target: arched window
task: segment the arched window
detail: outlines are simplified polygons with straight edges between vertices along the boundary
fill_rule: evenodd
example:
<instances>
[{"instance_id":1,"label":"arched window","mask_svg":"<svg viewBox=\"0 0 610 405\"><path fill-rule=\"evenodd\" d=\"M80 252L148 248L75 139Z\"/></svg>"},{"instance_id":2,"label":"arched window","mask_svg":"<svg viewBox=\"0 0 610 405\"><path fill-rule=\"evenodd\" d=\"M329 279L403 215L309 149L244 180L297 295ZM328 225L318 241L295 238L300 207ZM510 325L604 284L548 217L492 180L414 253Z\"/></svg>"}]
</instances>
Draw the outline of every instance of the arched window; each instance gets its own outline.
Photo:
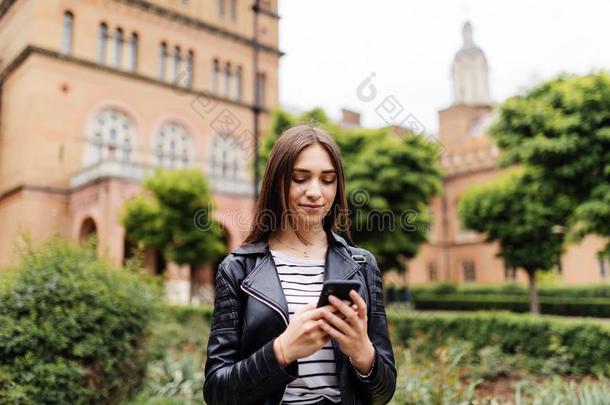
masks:
<instances>
[{"instance_id":1,"label":"arched window","mask_svg":"<svg viewBox=\"0 0 610 405\"><path fill-rule=\"evenodd\" d=\"M219 68L219 63L218 59L214 59L212 69L210 88L212 93L216 94L218 91L218 83L220 67Z\"/></svg>"},{"instance_id":2,"label":"arched window","mask_svg":"<svg viewBox=\"0 0 610 405\"><path fill-rule=\"evenodd\" d=\"M167 45L165 42L161 42L159 52L159 79L163 81L165 80L166 76L166 59L168 54Z\"/></svg>"},{"instance_id":3,"label":"arched window","mask_svg":"<svg viewBox=\"0 0 610 405\"><path fill-rule=\"evenodd\" d=\"M177 84L178 82L179 77L180 73L181 53L180 47L176 46L174 49L173 60L173 68L172 79L172 83Z\"/></svg>"},{"instance_id":4,"label":"arched window","mask_svg":"<svg viewBox=\"0 0 610 405\"><path fill-rule=\"evenodd\" d=\"M242 96L242 70L241 66L238 66L235 75L235 99L237 100L241 100Z\"/></svg>"},{"instance_id":5,"label":"arched window","mask_svg":"<svg viewBox=\"0 0 610 405\"><path fill-rule=\"evenodd\" d=\"M65 11L63 18L63 24L62 47L62 54L70 54L72 50L73 33L74 17L73 13L69 11Z\"/></svg>"},{"instance_id":6,"label":"arched window","mask_svg":"<svg viewBox=\"0 0 610 405\"><path fill-rule=\"evenodd\" d=\"M223 90L223 94L225 97L229 97L231 93L230 92L232 77L232 72L230 63L226 63L224 69Z\"/></svg>"},{"instance_id":7,"label":"arched window","mask_svg":"<svg viewBox=\"0 0 610 405\"><path fill-rule=\"evenodd\" d=\"M236 144L235 140L231 135L219 134L213 137L210 160L210 175L216 179L229 180L235 180L242 179L244 174L242 171L244 168L243 161L239 156L240 147Z\"/></svg>"},{"instance_id":8,"label":"arched window","mask_svg":"<svg viewBox=\"0 0 610 405\"><path fill-rule=\"evenodd\" d=\"M133 136L134 126L132 120L124 113L116 109L108 108L99 112L96 116L92 125L91 132L88 142L88 146L85 158L85 164L93 164L108 160L130 162L132 157L134 134Z\"/></svg>"},{"instance_id":9,"label":"arched window","mask_svg":"<svg viewBox=\"0 0 610 405\"><path fill-rule=\"evenodd\" d=\"M123 31L120 27L115 30L114 45L115 50L114 57L114 66L116 67L121 67L122 55L123 35Z\"/></svg>"},{"instance_id":10,"label":"arched window","mask_svg":"<svg viewBox=\"0 0 610 405\"><path fill-rule=\"evenodd\" d=\"M159 128L155 138L154 152L155 156L155 164L167 167L187 167L190 163L190 142L191 136L185 127L175 122L168 122Z\"/></svg>"},{"instance_id":11,"label":"arched window","mask_svg":"<svg viewBox=\"0 0 610 405\"><path fill-rule=\"evenodd\" d=\"M98 62L101 64L105 64L106 60L106 53L108 33L108 27L106 23L102 22L99 27L98 48Z\"/></svg>"},{"instance_id":12,"label":"arched window","mask_svg":"<svg viewBox=\"0 0 610 405\"><path fill-rule=\"evenodd\" d=\"M132 72L136 72L137 71L138 61L138 34L134 32L133 32L130 39L130 68Z\"/></svg>"},{"instance_id":13,"label":"arched window","mask_svg":"<svg viewBox=\"0 0 610 405\"><path fill-rule=\"evenodd\" d=\"M252 190L252 185L249 177L247 168L248 160L244 157L243 148L235 138L227 134L219 133L213 137L209 148L210 152L208 159L207 173L211 181L212 187L215 191L226 192L241 194L249 194Z\"/></svg>"},{"instance_id":14,"label":"arched window","mask_svg":"<svg viewBox=\"0 0 610 405\"><path fill-rule=\"evenodd\" d=\"M463 273L463 281L466 282L472 282L476 281L476 273L475 262L471 260L467 260L462 263Z\"/></svg>"},{"instance_id":15,"label":"arched window","mask_svg":"<svg viewBox=\"0 0 610 405\"><path fill-rule=\"evenodd\" d=\"M194 54L192 50L189 50L187 55L186 62L186 75L185 86L190 88L191 86L192 88L193 80L193 76Z\"/></svg>"}]
</instances>

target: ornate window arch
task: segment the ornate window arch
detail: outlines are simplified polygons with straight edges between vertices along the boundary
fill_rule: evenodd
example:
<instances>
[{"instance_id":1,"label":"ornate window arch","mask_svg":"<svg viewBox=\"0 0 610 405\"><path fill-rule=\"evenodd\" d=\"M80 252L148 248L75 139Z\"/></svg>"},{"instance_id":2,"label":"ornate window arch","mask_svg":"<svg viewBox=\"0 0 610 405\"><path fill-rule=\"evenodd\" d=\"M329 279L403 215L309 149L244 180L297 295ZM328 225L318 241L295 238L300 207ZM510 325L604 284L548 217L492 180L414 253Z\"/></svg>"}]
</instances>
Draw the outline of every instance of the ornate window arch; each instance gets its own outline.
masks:
<instances>
[{"instance_id":1,"label":"ornate window arch","mask_svg":"<svg viewBox=\"0 0 610 405\"><path fill-rule=\"evenodd\" d=\"M192 163L191 150L191 141L192 137L188 130L182 125L174 121L164 123L155 134L153 147L155 163L153 164L168 167L187 167Z\"/></svg>"},{"instance_id":2,"label":"ornate window arch","mask_svg":"<svg viewBox=\"0 0 610 405\"><path fill-rule=\"evenodd\" d=\"M244 159L243 152L243 148L234 137L221 133L217 133L211 140L208 168L208 174L216 190L243 193L251 192L252 185L248 179L247 166L247 159Z\"/></svg>"},{"instance_id":3,"label":"ornate window arch","mask_svg":"<svg viewBox=\"0 0 610 405\"><path fill-rule=\"evenodd\" d=\"M128 162L131 161L135 137L135 127L132 119L126 114L119 109L110 107L102 109L95 115L88 138L87 152L85 158L85 164L94 164L103 161L112 160Z\"/></svg>"}]
</instances>

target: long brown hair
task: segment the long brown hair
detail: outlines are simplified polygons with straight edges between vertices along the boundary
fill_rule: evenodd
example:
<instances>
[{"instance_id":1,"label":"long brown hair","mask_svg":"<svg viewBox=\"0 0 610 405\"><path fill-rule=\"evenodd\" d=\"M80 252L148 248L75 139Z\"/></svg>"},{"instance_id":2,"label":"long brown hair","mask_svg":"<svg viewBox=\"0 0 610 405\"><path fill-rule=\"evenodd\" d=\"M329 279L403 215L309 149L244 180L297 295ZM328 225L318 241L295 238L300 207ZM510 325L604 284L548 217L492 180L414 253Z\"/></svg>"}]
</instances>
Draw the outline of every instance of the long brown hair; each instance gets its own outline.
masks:
<instances>
[{"instance_id":1,"label":"long brown hair","mask_svg":"<svg viewBox=\"0 0 610 405\"><path fill-rule=\"evenodd\" d=\"M337 187L335 199L329 211L323 220L323 229L331 241L330 231L337 232L343 231L350 244L354 245L348 225L348 210L344 172L338 145L330 135L322 129L308 124L302 124L284 130L271 150L265 169L260 194L256 204L251 231L242 244L252 243L267 239L279 226L283 226L282 221L288 219L292 225L293 216L289 209L288 201L293 167L300 152L307 147L316 143L326 150L336 171ZM295 227L294 231L298 238L306 245L305 240ZM280 196L274 195L279 191Z\"/></svg>"}]
</instances>

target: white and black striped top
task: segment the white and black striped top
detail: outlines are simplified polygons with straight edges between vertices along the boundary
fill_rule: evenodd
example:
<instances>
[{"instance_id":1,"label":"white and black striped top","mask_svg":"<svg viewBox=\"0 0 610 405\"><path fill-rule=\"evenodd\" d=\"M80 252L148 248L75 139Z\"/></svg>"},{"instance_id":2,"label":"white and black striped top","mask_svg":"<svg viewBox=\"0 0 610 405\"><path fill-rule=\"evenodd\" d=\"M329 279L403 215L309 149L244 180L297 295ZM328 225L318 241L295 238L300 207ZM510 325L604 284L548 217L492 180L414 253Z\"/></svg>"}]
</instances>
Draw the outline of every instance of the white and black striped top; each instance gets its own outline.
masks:
<instances>
[{"instance_id":1,"label":"white and black striped top","mask_svg":"<svg viewBox=\"0 0 610 405\"><path fill-rule=\"evenodd\" d=\"M317 402L326 397L331 401L338 403L342 400L337 379L335 360L332 343L329 339L328 344L312 355L298 359L298 369L299 377L288 384L281 404L308 404ZM317 303L324 282L324 259L305 259L292 257L274 250L270 250L278 272L282 287L288 303L289 319L291 321L295 313L309 303Z\"/></svg>"}]
</instances>

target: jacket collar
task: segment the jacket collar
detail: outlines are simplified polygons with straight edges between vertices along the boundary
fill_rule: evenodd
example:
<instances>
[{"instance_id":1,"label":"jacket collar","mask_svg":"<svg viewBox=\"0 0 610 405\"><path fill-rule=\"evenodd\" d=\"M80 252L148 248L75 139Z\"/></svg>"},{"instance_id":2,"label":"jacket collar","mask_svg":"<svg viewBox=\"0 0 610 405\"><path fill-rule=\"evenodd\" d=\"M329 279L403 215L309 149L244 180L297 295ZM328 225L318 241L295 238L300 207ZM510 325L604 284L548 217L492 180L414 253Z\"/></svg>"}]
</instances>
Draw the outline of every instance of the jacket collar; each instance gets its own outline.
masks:
<instances>
[{"instance_id":1,"label":"jacket collar","mask_svg":"<svg viewBox=\"0 0 610 405\"><path fill-rule=\"evenodd\" d=\"M289 317L288 304L281 285L275 264L268 246L268 241L264 240L254 243L243 245L233 250L232 253L245 255L254 254L262 254L262 258L257 258L253 270L249 272L242 283L242 289L254 295L260 300L280 313L287 325ZM349 279L360 268L360 264L352 259L349 253L348 245L344 238L331 231L326 256L324 272L324 280L338 280Z\"/></svg>"}]
</instances>

